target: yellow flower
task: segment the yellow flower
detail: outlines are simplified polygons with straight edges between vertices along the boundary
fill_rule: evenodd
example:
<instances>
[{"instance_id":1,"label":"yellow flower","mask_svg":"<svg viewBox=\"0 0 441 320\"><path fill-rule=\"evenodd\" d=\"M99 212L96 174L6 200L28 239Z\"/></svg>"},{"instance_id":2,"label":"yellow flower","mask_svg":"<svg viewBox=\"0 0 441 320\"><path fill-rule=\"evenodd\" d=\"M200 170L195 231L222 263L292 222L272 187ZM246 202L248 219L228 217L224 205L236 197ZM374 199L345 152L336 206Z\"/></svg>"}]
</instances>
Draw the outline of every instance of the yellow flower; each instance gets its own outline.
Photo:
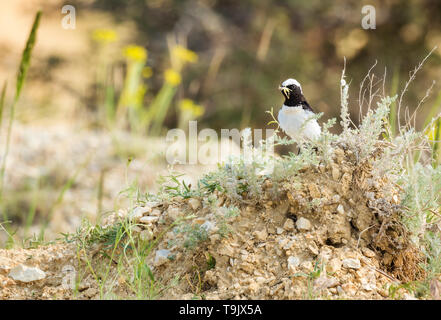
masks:
<instances>
[{"instance_id":1,"label":"yellow flower","mask_svg":"<svg viewBox=\"0 0 441 320\"><path fill-rule=\"evenodd\" d=\"M172 55L173 55L181 61L184 62L194 63L197 62L198 58L198 56L195 52L188 49L182 46L178 45L172 49Z\"/></svg>"},{"instance_id":2,"label":"yellow flower","mask_svg":"<svg viewBox=\"0 0 441 320\"><path fill-rule=\"evenodd\" d=\"M193 113L195 117L199 117L203 115L205 110L203 107L199 105L195 105L193 109Z\"/></svg>"},{"instance_id":3,"label":"yellow flower","mask_svg":"<svg viewBox=\"0 0 441 320\"><path fill-rule=\"evenodd\" d=\"M142 76L145 78L150 78L153 74L152 68L148 66L147 66L142 69Z\"/></svg>"},{"instance_id":4,"label":"yellow flower","mask_svg":"<svg viewBox=\"0 0 441 320\"><path fill-rule=\"evenodd\" d=\"M167 83L173 86L176 86L180 84L182 79L181 80L181 75L176 71L172 69L167 69L164 75L166 83Z\"/></svg>"},{"instance_id":5,"label":"yellow flower","mask_svg":"<svg viewBox=\"0 0 441 320\"><path fill-rule=\"evenodd\" d=\"M96 42L109 43L114 42L117 40L118 36L116 32L112 30L108 29L96 29L98 30L94 30L92 36L93 40L98 41Z\"/></svg>"},{"instance_id":6,"label":"yellow flower","mask_svg":"<svg viewBox=\"0 0 441 320\"><path fill-rule=\"evenodd\" d=\"M179 106L182 111L184 111L191 110L194 104L194 102L190 99L184 99L180 101L180 106Z\"/></svg>"},{"instance_id":7,"label":"yellow flower","mask_svg":"<svg viewBox=\"0 0 441 320\"><path fill-rule=\"evenodd\" d=\"M181 111L191 113L194 117L198 117L202 115L203 115L204 111L205 111L204 107L201 106L196 104L190 99L184 99L180 101L180 106Z\"/></svg>"},{"instance_id":8,"label":"yellow flower","mask_svg":"<svg viewBox=\"0 0 441 320\"><path fill-rule=\"evenodd\" d=\"M138 62L144 62L147 60L148 54L147 50L144 48L140 46L132 45L130 45L124 48L124 56L131 60Z\"/></svg>"}]
</instances>

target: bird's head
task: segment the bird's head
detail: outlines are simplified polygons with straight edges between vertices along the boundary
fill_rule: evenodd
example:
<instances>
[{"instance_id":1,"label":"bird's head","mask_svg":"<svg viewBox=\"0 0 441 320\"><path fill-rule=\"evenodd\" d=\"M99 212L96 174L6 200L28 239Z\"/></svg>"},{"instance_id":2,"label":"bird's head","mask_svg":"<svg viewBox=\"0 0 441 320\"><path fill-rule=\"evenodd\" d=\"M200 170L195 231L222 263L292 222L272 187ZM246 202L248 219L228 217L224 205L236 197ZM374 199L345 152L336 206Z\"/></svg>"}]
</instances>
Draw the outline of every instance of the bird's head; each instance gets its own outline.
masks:
<instances>
[{"instance_id":1,"label":"bird's head","mask_svg":"<svg viewBox=\"0 0 441 320\"><path fill-rule=\"evenodd\" d=\"M287 100L289 100L291 96L298 96L303 94L302 89L300 83L296 80L291 78L286 80L279 86L279 89Z\"/></svg>"}]
</instances>

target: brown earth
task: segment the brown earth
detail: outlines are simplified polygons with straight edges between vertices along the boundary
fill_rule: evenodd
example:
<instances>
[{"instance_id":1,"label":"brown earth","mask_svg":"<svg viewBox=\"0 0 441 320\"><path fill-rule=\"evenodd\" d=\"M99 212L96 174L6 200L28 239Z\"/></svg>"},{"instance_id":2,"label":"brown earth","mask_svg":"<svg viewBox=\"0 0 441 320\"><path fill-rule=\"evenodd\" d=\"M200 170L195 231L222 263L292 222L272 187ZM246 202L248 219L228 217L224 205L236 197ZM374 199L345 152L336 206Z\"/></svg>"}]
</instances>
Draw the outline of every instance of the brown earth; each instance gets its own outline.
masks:
<instances>
[{"instance_id":1,"label":"brown earth","mask_svg":"<svg viewBox=\"0 0 441 320\"><path fill-rule=\"evenodd\" d=\"M264 193L260 199L247 199L246 193L242 202L236 202L222 194L214 193L214 200L176 197L160 203L150 202L136 209L110 216L104 223L111 227L123 216L139 222L134 233L145 239L157 240L157 244L146 260L156 278L163 286L156 298L169 299L189 299L196 296L208 299L381 299L388 298L390 286L417 279L423 275L417 263L422 260L419 253L411 244L405 230L399 221L398 190L385 179L374 179L369 164L356 164L352 152L337 148L333 163L325 166L303 168L298 175L278 184L266 179ZM84 267L84 257L88 256L95 265L102 259L97 253L103 248L95 245L87 252L72 244L58 244L29 250L0 250L0 298L5 299L68 299L72 298L85 299L102 298L97 283ZM203 226L208 240L198 242L196 246L186 246L189 233L179 232L170 228L172 223L192 215L187 221L190 226ZM46 278L28 283L13 280L7 275L13 267L20 264L37 267L46 273ZM115 261L110 273L117 279L112 291L119 297L132 297L124 277L118 277ZM84 269L77 292L73 291L67 283L80 269ZM240 214L228 216L224 212L232 203L240 207ZM399 297L414 298L402 290ZM177 276L181 280L174 283Z\"/></svg>"}]
</instances>

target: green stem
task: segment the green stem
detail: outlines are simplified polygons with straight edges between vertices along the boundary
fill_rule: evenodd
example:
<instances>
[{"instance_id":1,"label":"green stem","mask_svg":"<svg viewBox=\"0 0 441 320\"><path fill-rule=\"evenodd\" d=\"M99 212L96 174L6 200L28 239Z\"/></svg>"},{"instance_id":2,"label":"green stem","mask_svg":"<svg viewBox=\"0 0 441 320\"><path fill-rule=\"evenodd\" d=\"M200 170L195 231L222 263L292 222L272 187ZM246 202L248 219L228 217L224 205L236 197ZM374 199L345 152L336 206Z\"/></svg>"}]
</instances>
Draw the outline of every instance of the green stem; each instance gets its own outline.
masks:
<instances>
[{"instance_id":1,"label":"green stem","mask_svg":"<svg viewBox=\"0 0 441 320\"><path fill-rule=\"evenodd\" d=\"M11 107L11 111L9 120L9 124L7 132L5 151L4 153L2 165L0 171L0 207L4 220L7 221L8 217L2 201L3 195L4 182L4 178L6 167L6 163L9 152L12 129L13 124L15 115L15 108L19 100L23 85L25 81L30 64L31 55L36 42L36 35L40 21L42 13L41 11L38 11L35 17L32 28L24 49L20 63L17 75L16 84L16 90L13 102Z\"/></svg>"},{"instance_id":2,"label":"green stem","mask_svg":"<svg viewBox=\"0 0 441 320\"><path fill-rule=\"evenodd\" d=\"M164 84L152 104L150 108L151 114L154 114L153 121L154 121L153 126L151 132L152 135L159 135L161 131L167 112L170 106L172 100L176 92L176 87L172 86L168 84Z\"/></svg>"}]
</instances>

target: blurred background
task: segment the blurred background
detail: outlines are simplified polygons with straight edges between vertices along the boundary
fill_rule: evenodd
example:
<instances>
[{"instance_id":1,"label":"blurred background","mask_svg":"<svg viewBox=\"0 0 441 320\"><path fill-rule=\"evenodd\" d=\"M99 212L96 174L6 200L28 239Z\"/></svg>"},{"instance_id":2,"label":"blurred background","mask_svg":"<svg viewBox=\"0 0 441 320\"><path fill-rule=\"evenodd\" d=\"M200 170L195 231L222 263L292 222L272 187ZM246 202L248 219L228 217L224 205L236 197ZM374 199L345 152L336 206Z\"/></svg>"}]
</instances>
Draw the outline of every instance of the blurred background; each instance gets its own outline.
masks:
<instances>
[{"instance_id":1,"label":"blurred background","mask_svg":"<svg viewBox=\"0 0 441 320\"><path fill-rule=\"evenodd\" d=\"M340 115L340 78L346 57L346 80L351 83L350 104L352 118L357 124L359 85L372 65L378 80L386 74L385 94L396 94L403 89L411 71L437 46L408 90L404 104L413 112L432 84L430 94L418 113L417 127L421 128L428 117L441 111L441 83L436 82L441 74L441 2L434 0L339 1L301 0L284 1L180 0L9 0L0 2L0 82L7 81L6 107L12 99L16 73L35 13L41 8L43 14L27 80L16 109L10 154L7 160L3 201L3 225L13 226L8 231L25 240L45 226L48 239L57 237L57 233L72 231L85 216L97 220L105 213L125 205L120 192L132 192L135 184L143 190L156 191L158 177L168 172L164 157L164 134L171 128L187 129L188 120L198 120L198 129L266 128L271 118L265 111L273 108L276 114L284 99L276 88L284 80L293 76L301 83L306 97L315 111L325 112L321 122ZM365 30L361 26L363 5L375 6L376 28ZM64 29L61 24L67 14L61 11L64 5L74 6L76 16L75 29ZM187 166L181 168L190 184L212 167ZM9 117L5 106L3 122ZM338 121L333 131L339 132Z\"/></svg>"}]
</instances>

